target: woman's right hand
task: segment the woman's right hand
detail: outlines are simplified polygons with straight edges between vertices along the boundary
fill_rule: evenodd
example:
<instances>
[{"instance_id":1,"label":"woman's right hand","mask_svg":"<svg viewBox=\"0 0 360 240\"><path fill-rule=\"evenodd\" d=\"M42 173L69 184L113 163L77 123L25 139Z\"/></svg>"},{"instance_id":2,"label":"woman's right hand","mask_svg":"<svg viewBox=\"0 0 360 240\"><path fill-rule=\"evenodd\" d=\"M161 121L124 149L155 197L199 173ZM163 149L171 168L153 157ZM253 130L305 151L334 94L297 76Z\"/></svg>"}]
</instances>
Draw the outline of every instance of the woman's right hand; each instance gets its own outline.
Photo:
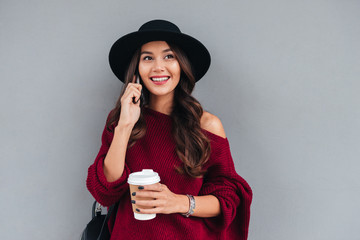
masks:
<instances>
[{"instance_id":1,"label":"woman's right hand","mask_svg":"<svg viewBox=\"0 0 360 240\"><path fill-rule=\"evenodd\" d=\"M125 90L124 94L121 98L121 111L119 120L118 125L129 126L133 127L136 123L138 120L140 116L140 99L141 95L142 85L137 83L129 83ZM137 102L136 105L133 101L134 96L135 98L135 102Z\"/></svg>"}]
</instances>

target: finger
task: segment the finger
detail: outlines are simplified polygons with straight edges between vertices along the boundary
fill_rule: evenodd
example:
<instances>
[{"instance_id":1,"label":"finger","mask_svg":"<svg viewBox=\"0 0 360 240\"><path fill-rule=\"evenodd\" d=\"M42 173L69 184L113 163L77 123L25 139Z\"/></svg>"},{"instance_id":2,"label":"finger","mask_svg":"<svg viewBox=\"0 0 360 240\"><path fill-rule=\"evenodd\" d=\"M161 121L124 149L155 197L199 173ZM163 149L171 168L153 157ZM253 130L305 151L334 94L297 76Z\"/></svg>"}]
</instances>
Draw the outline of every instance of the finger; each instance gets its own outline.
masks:
<instances>
[{"instance_id":1,"label":"finger","mask_svg":"<svg viewBox=\"0 0 360 240\"><path fill-rule=\"evenodd\" d=\"M165 184L157 183L155 184L154 184L142 186L143 188L143 190L153 191L157 191L159 192L163 191L167 189L167 186ZM139 189L141 189L140 187Z\"/></svg>"},{"instance_id":2,"label":"finger","mask_svg":"<svg viewBox=\"0 0 360 240\"><path fill-rule=\"evenodd\" d=\"M132 87L125 92L123 96L125 97L123 98L131 98L131 101L136 104L137 103L139 102L141 95L141 91L133 86L134 87Z\"/></svg>"},{"instance_id":3,"label":"finger","mask_svg":"<svg viewBox=\"0 0 360 240\"><path fill-rule=\"evenodd\" d=\"M155 199L157 200L136 200L134 204L136 204L136 206L141 208L142 207L154 207L163 206L165 201L161 200Z\"/></svg>"},{"instance_id":4,"label":"finger","mask_svg":"<svg viewBox=\"0 0 360 240\"><path fill-rule=\"evenodd\" d=\"M136 91L137 92L141 92L142 86L138 84L134 85L131 85L127 87L125 93Z\"/></svg>"},{"instance_id":5,"label":"finger","mask_svg":"<svg viewBox=\"0 0 360 240\"><path fill-rule=\"evenodd\" d=\"M137 83L129 83L126 89L134 87L137 88L140 92L142 88L142 85Z\"/></svg>"},{"instance_id":6,"label":"finger","mask_svg":"<svg viewBox=\"0 0 360 240\"><path fill-rule=\"evenodd\" d=\"M127 95L122 97L121 102L122 104L129 103L137 103L141 96L141 94L137 93L132 93L134 94L129 95L131 94L127 94Z\"/></svg>"},{"instance_id":7,"label":"finger","mask_svg":"<svg viewBox=\"0 0 360 240\"><path fill-rule=\"evenodd\" d=\"M122 97L122 99L126 99L130 98L132 100L133 97L136 97L137 100L141 95L141 91L140 91L136 88L132 88L128 90L127 90Z\"/></svg>"},{"instance_id":8,"label":"finger","mask_svg":"<svg viewBox=\"0 0 360 240\"><path fill-rule=\"evenodd\" d=\"M140 213L147 214L156 214L161 213L162 209L162 208L159 207L146 209L138 207L137 209L136 207L136 211Z\"/></svg>"},{"instance_id":9,"label":"finger","mask_svg":"<svg viewBox=\"0 0 360 240\"><path fill-rule=\"evenodd\" d=\"M131 87L128 87L125 91L123 95L124 96L128 95L134 92L136 92L141 93L141 89L140 91L137 87L133 86L129 86Z\"/></svg>"},{"instance_id":10,"label":"finger","mask_svg":"<svg viewBox=\"0 0 360 240\"><path fill-rule=\"evenodd\" d=\"M133 103L137 105L141 104L140 103L140 98L142 97L135 98L137 97L133 97Z\"/></svg>"},{"instance_id":11,"label":"finger","mask_svg":"<svg viewBox=\"0 0 360 240\"><path fill-rule=\"evenodd\" d=\"M133 103L136 104L140 105L138 104L140 104L141 93L139 93L138 91L134 93L132 99L133 99Z\"/></svg>"},{"instance_id":12,"label":"finger","mask_svg":"<svg viewBox=\"0 0 360 240\"><path fill-rule=\"evenodd\" d=\"M162 194L160 192L150 191L146 191L142 190L142 191L135 192L135 194L134 196L134 193L132 193L134 197L136 194L137 198L138 197L158 199L158 198L162 197Z\"/></svg>"}]
</instances>

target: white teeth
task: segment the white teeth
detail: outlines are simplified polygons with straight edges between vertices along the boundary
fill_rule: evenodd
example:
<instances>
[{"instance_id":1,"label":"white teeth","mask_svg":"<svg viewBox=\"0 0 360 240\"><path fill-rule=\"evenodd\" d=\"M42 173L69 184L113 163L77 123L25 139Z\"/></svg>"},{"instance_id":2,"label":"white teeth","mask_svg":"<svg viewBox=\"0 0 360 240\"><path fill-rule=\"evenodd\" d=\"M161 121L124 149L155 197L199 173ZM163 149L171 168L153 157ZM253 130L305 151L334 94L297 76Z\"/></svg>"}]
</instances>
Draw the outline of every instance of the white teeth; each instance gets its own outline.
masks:
<instances>
[{"instance_id":1,"label":"white teeth","mask_svg":"<svg viewBox=\"0 0 360 240\"><path fill-rule=\"evenodd\" d=\"M169 77L163 77L159 78L150 78L154 81L158 81L156 82L164 81L169 79Z\"/></svg>"}]
</instances>

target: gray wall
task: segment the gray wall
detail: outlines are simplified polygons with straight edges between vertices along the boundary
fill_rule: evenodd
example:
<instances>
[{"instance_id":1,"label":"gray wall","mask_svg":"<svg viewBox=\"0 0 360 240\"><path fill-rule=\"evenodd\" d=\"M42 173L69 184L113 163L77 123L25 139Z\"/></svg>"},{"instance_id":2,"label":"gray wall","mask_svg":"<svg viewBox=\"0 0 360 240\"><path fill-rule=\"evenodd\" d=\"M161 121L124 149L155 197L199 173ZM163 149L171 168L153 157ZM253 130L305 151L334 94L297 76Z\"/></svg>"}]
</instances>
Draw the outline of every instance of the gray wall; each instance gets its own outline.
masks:
<instances>
[{"instance_id":1,"label":"gray wall","mask_svg":"<svg viewBox=\"0 0 360 240\"><path fill-rule=\"evenodd\" d=\"M93 200L85 186L87 168L93 161L100 146L100 137L106 116L116 101L121 85L109 68L107 56L111 44L120 36L136 29L144 22L157 17L173 21L185 32L198 38L209 48L213 59L211 68L205 78L199 82L194 93L206 109L220 117L228 136L237 170L252 186L254 193L249 240L359 239L360 193L359 163L360 119L359 97L360 53L360 1L325 0L285 1L153 1L102 1L84 0L80 1L0 0L0 73L1 137L0 144L1 158L0 173L1 239L78 239L82 229L90 218L90 207Z\"/></svg>"}]
</instances>

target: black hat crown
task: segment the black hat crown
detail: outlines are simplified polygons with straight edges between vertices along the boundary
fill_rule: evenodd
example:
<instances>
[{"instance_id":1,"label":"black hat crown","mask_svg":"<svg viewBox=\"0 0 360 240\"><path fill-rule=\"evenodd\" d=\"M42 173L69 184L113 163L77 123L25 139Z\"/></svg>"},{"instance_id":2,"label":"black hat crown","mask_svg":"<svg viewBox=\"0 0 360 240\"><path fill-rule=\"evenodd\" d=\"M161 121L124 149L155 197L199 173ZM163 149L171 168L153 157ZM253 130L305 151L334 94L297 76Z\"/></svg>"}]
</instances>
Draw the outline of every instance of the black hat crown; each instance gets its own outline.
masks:
<instances>
[{"instance_id":1,"label":"black hat crown","mask_svg":"<svg viewBox=\"0 0 360 240\"><path fill-rule=\"evenodd\" d=\"M180 29L174 24L168 21L164 20L153 20L144 24L139 28L139 32L144 31L168 31L177 33L181 33Z\"/></svg>"}]
</instances>

